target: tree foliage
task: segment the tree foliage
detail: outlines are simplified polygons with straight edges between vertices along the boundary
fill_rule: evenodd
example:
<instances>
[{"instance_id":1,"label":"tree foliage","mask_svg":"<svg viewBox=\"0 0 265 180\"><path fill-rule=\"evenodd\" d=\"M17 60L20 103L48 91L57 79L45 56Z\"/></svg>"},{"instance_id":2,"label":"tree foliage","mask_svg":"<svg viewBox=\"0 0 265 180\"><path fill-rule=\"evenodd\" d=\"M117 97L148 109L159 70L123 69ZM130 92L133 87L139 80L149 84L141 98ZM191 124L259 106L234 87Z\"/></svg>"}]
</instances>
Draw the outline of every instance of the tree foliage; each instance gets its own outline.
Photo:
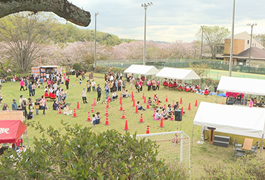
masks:
<instances>
[{"instance_id":1,"label":"tree foliage","mask_svg":"<svg viewBox=\"0 0 265 180\"><path fill-rule=\"evenodd\" d=\"M223 27L215 26L204 26L203 31L203 37L210 49L212 55L212 59L215 59L216 57L216 50L218 46L222 43L223 43L224 38L226 38L229 34L230 33L228 29ZM197 34L200 38L202 31L201 27Z\"/></svg>"},{"instance_id":2,"label":"tree foliage","mask_svg":"<svg viewBox=\"0 0 265 180\"><path fill-rule=\"evenodd\" d=\"M40 139L34 138L34 148L22 153L18 156L14 151L5 152L0 159L0 170L1 178L5 179L94 179L184 179L186 174L182 174L179 170L172 171L166 166L162 160L157 160L158 147L153 141L144 139L138 141L135 134L132 138L129 133L123 135L114 130L109 130L98 134L91 132L89 127L82 128L78 125L71 126L64 124L62 128L58 130L50 127L46 130L39 124L32 125L44 135ZM13 157L10 157L11 153Z\"/></svg>"},{"instance_id":3,"label":"tree foliage","mask_svg":"<svg viewBox=\"0 0 265 180\"><path fill-rule=\"evenodd\" d=\"M42 16L40 14L24 13L17 14L0 19L0 41L5 42L2 43L2 47L7 50L7 54L9 59L15 61L23 72L26 72L30 65L33 60L37 58L37 55L40 50L42 45L47 38L47 37L42 34L42 31L46 28L48 28L49 20L50 19L42 20L41 19ZM38 22L41 21L41 23Z\"/></svg>"},{"instance_id":4,"label":"tree foliage","mask_svg":"<svg viewBox=\"0 0 265 180\"><path fill-rule=\"evenodd\" d=\"M258 35L254 35L254 38L260 42L264 47L265 45L265 34L256 34Z\"/></svg>"},{"instance_id":5,"label":"tree foliage","mask_svg":"<svg viewBox=\"0 0 265 180\"><path fill-rule=\"evenodd\" d=\"M206 73L208 71L209 71L208 65L205 63L190 63L190 67L196 74L202 78L205 72Z\"/></svg>"}]
</instances>

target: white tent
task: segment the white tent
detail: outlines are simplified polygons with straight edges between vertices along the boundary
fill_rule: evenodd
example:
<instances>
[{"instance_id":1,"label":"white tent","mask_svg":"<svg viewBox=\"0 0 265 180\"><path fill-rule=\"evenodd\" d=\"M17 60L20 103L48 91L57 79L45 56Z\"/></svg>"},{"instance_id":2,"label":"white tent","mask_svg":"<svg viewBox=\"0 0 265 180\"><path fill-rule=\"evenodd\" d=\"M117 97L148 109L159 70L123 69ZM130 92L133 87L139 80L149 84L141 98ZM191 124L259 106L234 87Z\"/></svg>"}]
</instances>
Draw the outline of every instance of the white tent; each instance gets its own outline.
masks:
<instances>
[{"instance_id":1,"label":"white tent","mask_svg":"<svg viewBox=\"0 0 265 180\"><path fill-rule=\"evenodd\" d=\"M154 75L158 73L159 71L156 67L152 66L140 65L131 65L131 66L127 68L124 72L125 73L130 73L144 75Z\"/></svg>"},{"instance_id":2,"label":"white tent","mask_svg":"<svg viewBox=\"0 0 265 180\"><path fill-rule=\"evenodd\" d=\"M228 77L222 76L220 80L218 85L217 90L222 91L234 92L250 94L255 95L265 95L265 80L255 79L244 78Z\"/></svg>"},{"instance_id":3,"label":"white tent","mask_svg":"<svg viewBox=\"0 0 265 180\"><path fill-rule=\"evenodd\" d=\"M194 119L193 125L197 125L216 128L216 131L226 133L247 136L252 137L263 138L265 130L265 113L264 109L260 108L252 108L244 106L233 106L201 102Z\"/></svg>"},{"instance_id":4,"label":"white tent","mask_svg":"<svg viewBox=\"0 0 265 180\"><path fill-rule=\"evenodd\" d=\"M186 80L199 79L201 78L192 70L180 69L176 68L172 68L164 67L161 71L156 74L157 77L172 79Z\"/></svg>"}]
</instances>

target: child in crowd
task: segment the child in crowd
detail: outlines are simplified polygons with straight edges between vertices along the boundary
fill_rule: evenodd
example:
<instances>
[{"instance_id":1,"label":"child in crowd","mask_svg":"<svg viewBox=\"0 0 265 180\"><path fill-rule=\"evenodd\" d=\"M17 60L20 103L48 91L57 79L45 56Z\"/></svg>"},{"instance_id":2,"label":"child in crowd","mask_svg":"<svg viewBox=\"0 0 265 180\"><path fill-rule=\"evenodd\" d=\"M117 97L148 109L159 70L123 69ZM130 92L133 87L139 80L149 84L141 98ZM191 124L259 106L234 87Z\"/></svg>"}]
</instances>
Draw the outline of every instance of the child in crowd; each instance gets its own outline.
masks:
<instances>
[{"instance_id":1,"label":"child in crowd","mask_svg":"<svg viewBox=\"0 0 265 180\"><path fill-rule=\"evenodd\" d=\"M94 116L92 118L92 122L91 122L95 128L96 120L95 114L91 115Z\"/></svg>"},{"instance_id":2,"label":"child in crowd","mask_svg":"<svg viewBox=\"0 0 265 180\"><path fill-rule=\"evenodd\" d=\"M38 114L40 103L40 99L36 99L35 106L36 111L36 115L40 115Z\"/></svg>"},{"instance_id":3,"label":"child in crowd","mask_svg":"<svg viewBox=\"0 0 265 180\"><path fill-rule=\"evenodd\" d=\"M81 87L82 81L80 78L79 83L80 88Z\"/></svg>"}]
</instances>

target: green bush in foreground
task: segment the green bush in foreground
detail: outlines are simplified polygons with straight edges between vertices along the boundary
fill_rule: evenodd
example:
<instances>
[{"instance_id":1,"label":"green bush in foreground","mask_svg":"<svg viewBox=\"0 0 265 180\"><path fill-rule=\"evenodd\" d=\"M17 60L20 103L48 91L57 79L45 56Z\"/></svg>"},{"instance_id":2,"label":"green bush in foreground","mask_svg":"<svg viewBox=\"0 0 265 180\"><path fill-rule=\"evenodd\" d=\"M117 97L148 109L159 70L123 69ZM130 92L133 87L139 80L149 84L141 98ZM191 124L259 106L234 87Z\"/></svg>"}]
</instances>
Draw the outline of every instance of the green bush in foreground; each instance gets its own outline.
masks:
<instances>
[{"instance_id":1,"label":"green bush in foreground","mask_svg":"<svg viewBox=\"0 0 265 180\"><path fill-rule=\"evenodd\" d=\"M225 180L240 179L249 179L264 180L265 178L265 158L260 156L259 156L252 158L248 157L244 157L245 159L242 158L237 160L237 162L223 163L224 162L210 163L206 163L206 165L204 165L204 169L206 173L206 175L202 176L201 179L207 179L220 180L227 179Z\"/></svg>"},{"instance_id":2,"label":"green bush in foreground","mask_svg":"<svg viewBox=\"0 0 265 180\"><path fill-rule=\"evenodd\" d=\"M51 127L46 130L39 124L31 124L44 135L39 139L34 138L34 149L28 149L25 153L21 153L21 158L17 156L15 152L11 150L5 152L0 159L0 170L1 178L6 179L88 179L185 179L185 173L179 170L171 170L166 166L162 160L156 160L158 146L152 141L143 139L138 141L135 134L132 138L127 132L124 136L115 130L110 130L97 134L90 131L90 128L82 128L78 125L71 126L64 124L63 128L57 130ZM10 158L11 154L14 157Z\"/></svg>"}]
</instances>

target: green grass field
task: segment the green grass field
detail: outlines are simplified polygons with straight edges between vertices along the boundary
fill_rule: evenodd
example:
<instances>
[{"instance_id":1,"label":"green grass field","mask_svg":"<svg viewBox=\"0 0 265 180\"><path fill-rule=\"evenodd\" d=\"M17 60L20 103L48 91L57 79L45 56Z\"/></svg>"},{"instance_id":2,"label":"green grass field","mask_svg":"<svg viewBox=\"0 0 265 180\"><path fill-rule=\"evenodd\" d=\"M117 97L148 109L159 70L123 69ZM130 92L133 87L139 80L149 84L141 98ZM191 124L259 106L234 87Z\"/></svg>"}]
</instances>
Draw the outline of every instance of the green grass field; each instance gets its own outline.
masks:
<instances>
[{"instance_id":1,"label":"green grass field","mask_svg":"<svg viewBox=\"0 0 265 180\"><path fill-rule=\"evenodd\" d=\"M97 104L94 108L95 112L99 111L101 114L101 124L94 127L91 123L87 121L87 117L88 113L91 109L91 105L96 97L96 92L87 93L88 104L81 104L81 94L82 88L86 87L86 81L84 80L81 87L79 87L78 81L74 76L70 76L70 89L67 91L68 97L65 102L72 103L70 107L72 111L76 106L79 101L81 110L77 110L77 118L60 114L56 111L51 110L52 102L48 102L49 109L46 111L46 115L42 115L41 111L38 113L41 115L36 116L34 111L34 119L29 121L41 123L43 127L47 128L51 126L58 128L61 126L60 121L68 122L68 124L72 125L76 123L84 126L85 127L91 127L91 131L100 132L110 129L115 129L120 132L124 133L125 120L128 120L129 132L132 134L145 134L147 125L150 125L150 133L174 131L178 130L176 121L164 121L164 128L159 128L160 122L154 121L152 116L153 112L152 110L141 111L137 114L135 114L135 107L132 107L132 103L131 98L123 98L123 107L126 119L122 119L122 111L119 111L120 107L119 100L110 103L109 114L109 126L105 126L105 110L106 104ZM159 98L163 102L159 105L163 106L168 104L172 104L173 100L179 102L181 97L184 103L180 105L187 111L183 116L181 128L185 133L191 137L192 133L192 123L198 107L194 106L196 98L198 100L198 104L202 101L210 102L214 103L216 96L210 96L207 97L192 93L181 92L173 90L164 89L163 87L158 91L153 92L153 91L148 92L145 85L142 93L136 93L134 89L133 89L136 101L140 101L144 108L146 107L142 98L143 92L146 97L153 97L154 93L158 94ZM233 150L232 146L225 148L213 146L206 141L203 145L197 144L200 136L201 127L195 125L194 134L194 138L192 143L191 168L192 178L199 178L203 172L202 168L206 161L213 163L217 161L226 161L230 162L234 159L232 155ZM28 91L19 91L19 82L8 82L3 84L1 95L2 94L3 99L2 104L7 103L11 109L12 99L18 99L21 94L26 98L29 98ZM30 147L33 147L33 137L40 138L42 134L29 127L28 130L28 135ZM103 90L101 100L105 99L105 93L103 88L104 80L102 74L94 74L96 83L100 84ZM36 89L36 95L33 99L35 100L45 93L42 89ZM144 123L138 123L141 112L143 115ZM224 103L225 99L218 96L218 103ZM169 103L165 103L166 96L168 96ZM187 110L190 102L191 104L191 110ZM128 82L126 90L129 88ZM65 89L64 85L60 86ZM120 95L119 91L117 94Z\"/></svg>"}]
</instances>

